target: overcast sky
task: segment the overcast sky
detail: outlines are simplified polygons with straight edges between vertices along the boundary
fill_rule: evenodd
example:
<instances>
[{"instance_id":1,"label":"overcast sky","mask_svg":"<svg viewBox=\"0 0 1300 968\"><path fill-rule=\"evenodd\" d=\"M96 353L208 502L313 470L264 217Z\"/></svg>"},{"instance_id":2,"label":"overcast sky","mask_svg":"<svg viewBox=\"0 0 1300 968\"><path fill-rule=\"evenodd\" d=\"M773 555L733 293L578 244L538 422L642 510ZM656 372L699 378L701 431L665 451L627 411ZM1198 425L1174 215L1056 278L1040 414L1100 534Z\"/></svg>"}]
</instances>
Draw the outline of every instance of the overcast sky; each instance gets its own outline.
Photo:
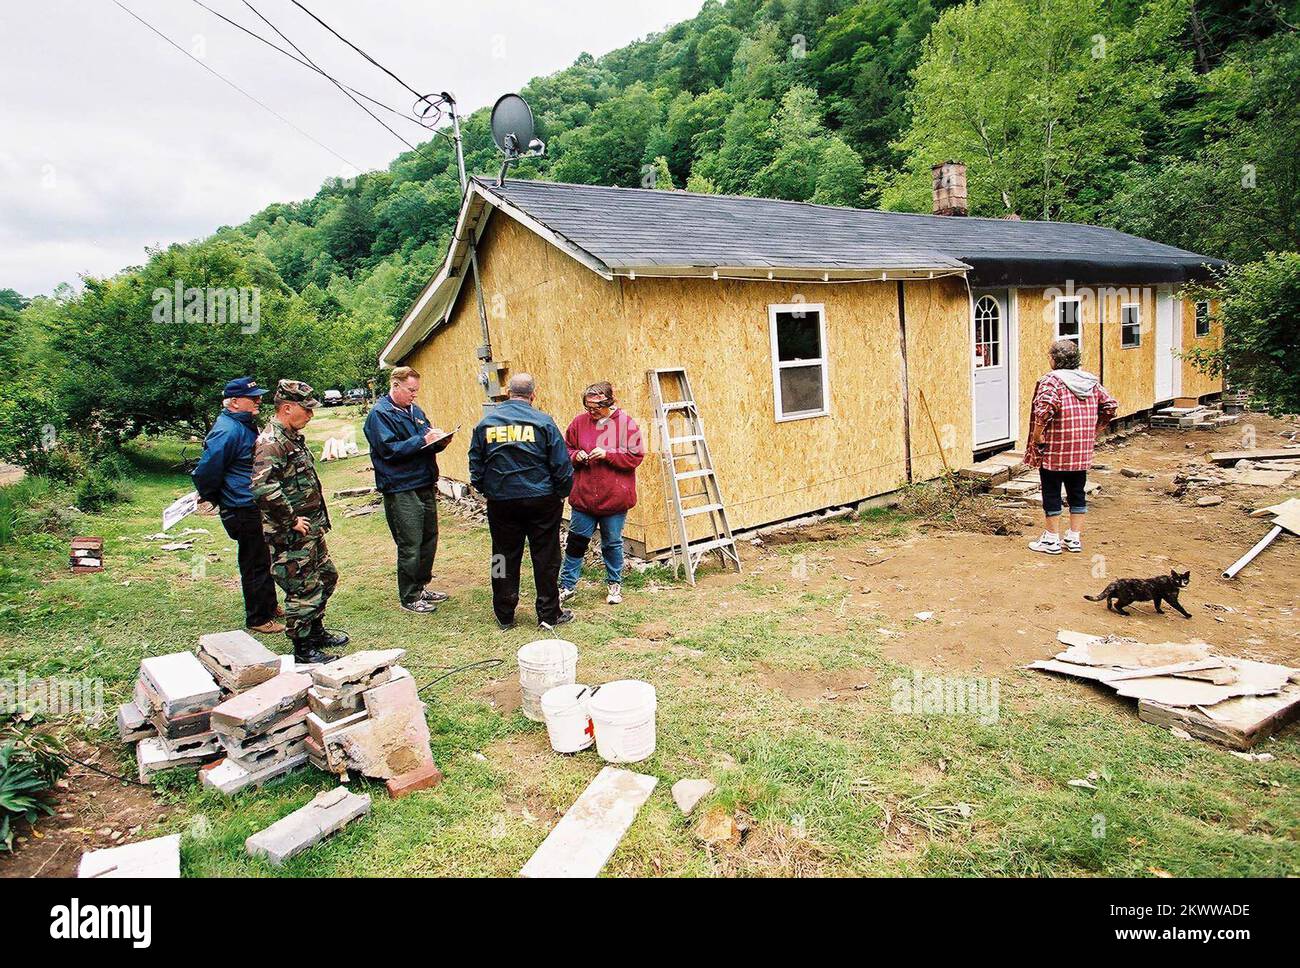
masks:
<instances>
[{"instance_id":1,"label":"overcast sky","mask_svg":"<svg viewBox=\"0 0 1300 968\"><path fill-rule=\"evenodd\" d=\"M29 295L48 293L62 281L78 284L78 274L106 275L145 261L144 247L200 238L222 224L238 224L268 203L309 198L328 177L384 167L404 147L323 79L217 19L191 0L120 0L126 6L321 143L322 147L238 93L107 0L1 0L0 5L0 286ZM584 50L598 56L698 12L703 0L303 0L303 4L418 90L452 91L467 114L540 75L566 67ZM252 0L254 6L327 71L364 92L405 111L413 99L404 89L329 34L288 0ZM269 30L241 0L202 0L209 6L267 36ZM392 117L392 127L409 137L420 130Z\"/></svg>"}]
</instances>

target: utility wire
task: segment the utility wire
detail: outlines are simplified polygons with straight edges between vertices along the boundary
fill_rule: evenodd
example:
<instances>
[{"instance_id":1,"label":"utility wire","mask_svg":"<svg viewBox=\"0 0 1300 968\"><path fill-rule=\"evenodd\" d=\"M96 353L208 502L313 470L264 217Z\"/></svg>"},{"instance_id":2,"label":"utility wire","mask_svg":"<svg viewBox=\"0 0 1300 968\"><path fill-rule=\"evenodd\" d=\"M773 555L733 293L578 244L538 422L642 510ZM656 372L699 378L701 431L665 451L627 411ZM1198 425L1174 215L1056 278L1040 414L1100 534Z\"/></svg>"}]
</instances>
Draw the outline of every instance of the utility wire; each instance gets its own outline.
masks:
<instances>
[{"instance_id":1,"label":"utility wire","mask_svg":"<svg viewBox=\"0 0 1300 968\"><path fill-rule=\"evenodd\" d=\"M396 81L419 99L424 99L427 95L417 90L403 80L385 66L381 64L365 51L346 38L297 0L292 0L292 2L328 31L390 77Z\"/></svg>"},{"instance_id":2,"label":"utility wire","mask_svg":"<svg viewBox=\"0 0 1300 968\"><path fill-rule=\"evenodd\" d=\"M330 154L347 164L356 172L362 171L361 167L357 165L317 139L294 123L245 90L233 81L210 66L174 41L164 33L117 0L113 0L114 4L176 49L249 100L260 106L266 111Z\"/></svg>"},{"instance_id":3,"label":"utility wire","mask_svg":"<svg viewBox=\"0 0 1300 968\"><path fill-rule=\"evenodd\" d=\"M386 130L414 151L419 151L417 147L391 127L350 93L347 88L327 72L322 69L300 48L266 17L248 0L243 0L244 4L260 19L288 44L314 68L328 79L346 96Z\"/></svg>"},{"instance_id":4,"label":"utility wire","mask_svg":"<svg viewBox=\"0 0 1300 968\"><path fill-rule=\"evenodd\" d=\"M322 70L310 62L281 47L262 35L216 10L199 0L193 0L193 2L214 16L250 36L298 64L326 77ZM419 120L394 108L383 102L362 92L351 86L345 85L350 92L372 104L426 130L429 130Z\"/></svg>"}]
</instances>

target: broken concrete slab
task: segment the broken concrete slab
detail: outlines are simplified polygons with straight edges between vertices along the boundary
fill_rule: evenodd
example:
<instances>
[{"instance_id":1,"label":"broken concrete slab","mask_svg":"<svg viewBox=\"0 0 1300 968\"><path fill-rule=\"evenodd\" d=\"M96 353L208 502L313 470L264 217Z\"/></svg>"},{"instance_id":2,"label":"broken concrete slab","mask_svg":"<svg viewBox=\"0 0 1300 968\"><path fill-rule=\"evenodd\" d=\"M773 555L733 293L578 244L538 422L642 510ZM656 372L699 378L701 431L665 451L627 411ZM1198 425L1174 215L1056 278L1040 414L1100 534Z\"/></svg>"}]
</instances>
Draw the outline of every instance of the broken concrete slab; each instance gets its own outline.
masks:
<instances>
[{"instance_id":1,"label":"broken concrete slab","mask_svg":"<svg viewBox=\"0 0 1300 968\"><path fill-rule=\"evenodd\" d=\"M204 753L222 754L222 748L218 737L213 731L183 737L173 738L160 735L158 738L163 747L172 755L196 755Z\"/></svg>"},{"instance_id":2,"label":"broken concrete slab","mask_svg":"<svg viewBox=\"0 0 1300 968\"><path fill-rule=\"evenodd\" d=\"M332 734L326 743L327 759L331 747L338 746L346 756L348 767L373 778L387 779L415 770L433 761L424 704L420 699L414 679L407 678L389 682L364 693L364 702L370 715L367 720Z\"/></svg>"},{"instance_id":3,"label":"broken concrete slab","mask_svg":"<svg viewBox=\"0 0 1300 968\"><path fill-rule=\"evenodd\" d=\"M309 733L306 720L309 714L306 707L301 707L274 723L264 732L244 740L218 733L224 748L231 755L242 759L250 757L271 748L304 738Z\"/></svg>"},{"instance_id":4,"label":"broken concrete slab","mask_svg":"<svg viewBox=\"0 0 1300 968\"><path fill-rule=\"evenodd\" d=\"M174 834L161 837L83 853L78 866L77 878L157 878L176 879L180 877L180 834Z\"/></svg>"},{"instance_id":5,"label":"broken concrete slab","mask_svg":"<svg viewBox=\"0 0 1300 968\"><path fill-rule=\"evenodd\" d=\"M227 753L227 758L241 768L251 772L258 772L282 763L301 755L306 755L305 735L280 745L269 747L242 755Z\"/></svg>"},{"instance_id":6,"label":"broken concrete slab","mask_svg":"<svg viewBox=\"0 0 1300 968\"><path fill-rule=\"evenodd\" d=\"M167 718L209 710L221 700L221 688L192 652L182 652L166 655L148 657L141 662L140 673L157 698L162 714Z\"/></svg>"},{"instance_id":7,"label":"broken concrete slab","mask_svg":"<svg viewBox=\"0 0 1300 968\"><path fill-rule=\"evenodd\" d=\"M224 632L206 634L200 637L197 657L219 683L231 691L240 692L273 678L280 672L280 657L243 629Z\"/></svg>"},{"instance_id":8,"label":"broken concrete slab","mask_svg":"<svg viewBox=\"0 0 1300 968\"><path fill-rule=\"evenodd\" d=\"M363 721L369 717L369 713L365 709L350 715L334 720L327 720L312 711L308 713L306 721L309 734L315 742L323 747L328 736L334 733Z\"/></svg>"},{"instance_id":9,"label":"broken concrete slab","mask_svg":"<svg viewBox=\"0 0 1300 968\"><path fill-rule=\"evenodd\" d=\"M308 706L312 714L327 722L335 722L348 717L364 709L360 690L346 698L333 698L320 687L312 686L307 693Z\"/></svg>"},{"instance_id":10,"label":"broken concrete slab","mask_svg":"<svg viewBox=\"0 0 1300 968\"><path fill-rule=\"evenodd\" d=\"M532 878L594 878L600 873L657 784L658 778L606 765L551 831L520 872L520 876Z\"/></svg>"},{"instance_id":11,"label":"broken concrete slab","mask_svg":"<svg viewBox=\"0 0 1300 968\"><path fill-rule=\"evenodd\" d=\"M157 735L157 730L133 700L119 706L117 717L117 725L121 741L125 744L135 743L142 739Z\"/></svg>"},{"instance_id":12,"label":"broken concrete slab","mask_svg":"<svg viewBox=\"0 0 1300 968\"><path fill-rule=\"evenodd\" d=\"M281 866L290 858L305 851L354 820L368 813L372 807L370 795L354 794L341 786L318 794L309 803L246 840L246 850L252 857L262 856L275 866Z\"/></svg>"},{"instance_id":13,"label":"broken concrete slab","mask_svg":"<svg viewBox=\"0 0 1300 968\"><path fill-rule=\"evenodd\" d=\"M200 770L200 781L202 785L216 790L228 796L246 788L259 786L277 777L284 775L305 764L309 758L305 751L258 770L247 770L227 757Z\"/></svg>"},{"instance_id":14,"label":"broken concrete slab","mask_svg":"<svg viewBox=\"0 0 1300 968\"><path fill-rule=\"evenodd\" d=\"M702 798L711 794L715 789L715 785L707 779L682 779L673 785L671 792L674 801L683 814L689 816Z\"/></svg>"},{"instance_id":15,"label":"broken concrete slab","mask_svg":"<svg viewBox=\"0 0 1300 968\"><path fill-rule=\"evenodd\" d=\"M308 689L311 685L311 675L305 672L280 673L280 674L218 705L212 712L213 727L221 733L242 741L262 733L274 722L305 704Z\"/></svg>"},{"instance_id":16,"label":"broken concrete slab","mask_svg":"<svg viewBox=\"0 0 1300 968\"><path fill-rule=\"evenodd\" d=\"M405 655L406 649L368 650L352 653L332 662L312 669L311 674L315 686L342 691L351 686L368 682L380 671L388 672L389 668Z\"/></svg>"}]
</instances>

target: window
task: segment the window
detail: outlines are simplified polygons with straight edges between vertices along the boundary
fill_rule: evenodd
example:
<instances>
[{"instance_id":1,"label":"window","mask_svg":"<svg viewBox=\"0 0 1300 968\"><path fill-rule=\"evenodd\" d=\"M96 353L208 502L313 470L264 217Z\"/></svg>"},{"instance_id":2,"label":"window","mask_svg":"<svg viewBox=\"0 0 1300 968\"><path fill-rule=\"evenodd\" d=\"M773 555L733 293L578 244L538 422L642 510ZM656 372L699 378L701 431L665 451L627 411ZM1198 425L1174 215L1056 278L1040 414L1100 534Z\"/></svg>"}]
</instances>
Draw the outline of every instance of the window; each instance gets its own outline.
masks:
<instances>
[{"instance_id":1,"label":"window","mask_svg":"<svg viewBox=\"0 0 1300 968\"><path fill-rule=\"evenodd\" d=\"M1141 340L1141 317L1139 304L1123 304L1121 308L1121 348L1131 348L1140 346Z\"/></svg>"},{"instance_id":2,"label":"window","mask_svg":"<svg viewBox=\"0 0 1300 968\"><path fill-rule=\"evenodd\" d=\"M1001 361L1001 311L998 301L992 296L984 295L975 303L975 365L977 369L1000 366Z\"/></svg>"},{"instance_id":3,"label":"window","mask_svg":"<svg viewBox=\"0 0 1300 968\"><path fill-rule=\"evenodd\" d=\"M799 419L829 414L829 400L824 312L822 304L796 304L769 306L769 312L776 421Z\"/></svg>"},{"instance_id":4,"label":"window","mask_svg":"<svg viewBox=\"0 0 1300 968\"><path fill-rule=\"evenodd\" d=\"M1058 297L1056 303L1056 339L1072 339L1081 348L1081 297Z\"/></svg>"},{"instance_id":5,"label":"window","mask_svg":"<svg viewBox=\"0 0 1300 968\"><path fill-rule=\"evenodd\" d=\"M1200 338L1210 335L1210 306L1208 301L1200 301L1195 304L1195 337Z\"/></svg>"}]
</instances>

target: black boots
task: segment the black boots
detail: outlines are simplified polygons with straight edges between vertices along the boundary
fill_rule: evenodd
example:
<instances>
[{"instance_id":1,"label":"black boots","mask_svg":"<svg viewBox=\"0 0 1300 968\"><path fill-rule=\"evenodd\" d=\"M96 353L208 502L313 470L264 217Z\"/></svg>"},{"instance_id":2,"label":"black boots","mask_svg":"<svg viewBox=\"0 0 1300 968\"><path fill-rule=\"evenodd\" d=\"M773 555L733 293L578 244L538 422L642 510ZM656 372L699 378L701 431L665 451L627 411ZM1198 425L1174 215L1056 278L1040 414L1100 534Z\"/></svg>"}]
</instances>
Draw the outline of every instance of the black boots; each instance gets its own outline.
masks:
<instances>
[{"instance_id":1,"label":"black boots","mask_svg":"<svg viewBox=\"0 0 1300 968\"><path fill-rule=\"evenodd\" d=\"M339 655L325 653L324 649L337 649L346 646L351 639L345 634L324 629L322 620L317 620L311 626L307 636L293 641L295 662L299 664L316 664L332 662L339 658Z\"/></svg>"}]
</instances>

